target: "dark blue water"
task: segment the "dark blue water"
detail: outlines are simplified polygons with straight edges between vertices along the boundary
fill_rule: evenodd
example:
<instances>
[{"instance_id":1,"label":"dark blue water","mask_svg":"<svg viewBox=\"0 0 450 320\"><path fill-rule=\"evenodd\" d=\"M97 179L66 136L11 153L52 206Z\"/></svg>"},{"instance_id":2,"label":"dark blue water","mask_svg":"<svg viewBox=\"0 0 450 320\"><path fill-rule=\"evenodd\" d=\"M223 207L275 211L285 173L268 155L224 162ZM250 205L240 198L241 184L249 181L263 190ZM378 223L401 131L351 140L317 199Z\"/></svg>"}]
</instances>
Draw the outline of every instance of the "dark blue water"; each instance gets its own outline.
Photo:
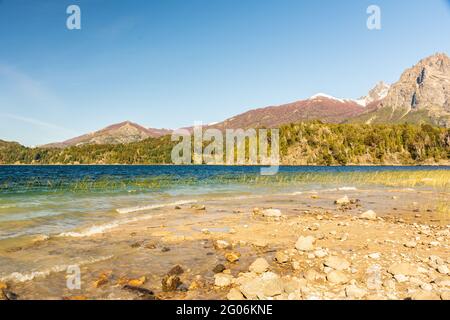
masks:
<instances>
[{"instance_id":1,"label":"dark blue water","mask_svg":"<svg viewBox=\"0 0 450 320\"><path fill-rule=\"evenodd\" d=\"M15 193L65 191L89 192L94 191L121 191L133 189L155 190L185 185L204 185L222 183L251 183L260 178L260 167L256 166L133 166L113 165L111 166L0 166L0 195ZM264 181L269 184L272 180L274 183L289 177L314 174L323 174L368 173L392 171L423 171L450 170L450 166L340 166L336 167L314 166L281 166L277 175L270 177L264 177Z\"/></svg>"}]
</instances>

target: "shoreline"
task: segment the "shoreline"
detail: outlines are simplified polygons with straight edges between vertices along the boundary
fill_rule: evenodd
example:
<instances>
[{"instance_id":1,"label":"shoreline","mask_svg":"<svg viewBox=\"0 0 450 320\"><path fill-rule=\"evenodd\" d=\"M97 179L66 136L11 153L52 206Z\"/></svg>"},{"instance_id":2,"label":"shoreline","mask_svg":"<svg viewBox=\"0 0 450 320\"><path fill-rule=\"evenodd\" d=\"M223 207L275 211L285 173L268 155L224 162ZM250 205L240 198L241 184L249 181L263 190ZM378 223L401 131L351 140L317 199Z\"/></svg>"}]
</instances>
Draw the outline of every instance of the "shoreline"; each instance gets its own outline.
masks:
<instances>
[{"instance_id":1,"label":"shoreline","mask_svg":"<svg viewBox=\"0 0 450 320\"><path fill-rule=\"evenodd\" d=\"M138 215L145 220L136 220L99 234L80 238L67 237L45 239L15 252L1 253L0 258L27 260L44 256L62 266L65 257L80 256L81 261L102 257L113 257L81 266L82 289L73 291L66 288L66 272L60 270L23 282L7 281L8 289L23 299L241 299L405 299L448 298L447 292L450 288L450 273L443 274L450 262L450 216L437 212L433 200L437 194L419 191L373 190L368 189L267 196L263 198L250 198L244 201L230 197L226 199L209 198L195 203L151 210ZM371 279L369 269L378 264L380 281ZM375 216L362 216L368 210L374 210ZM394 266L400 264L407 269L397 271ZM348 195L340 205L334 202ZM167 287L168 278L175 284ZM307 242L298 244L300 238Z\"/></svg>"}]
</instances>

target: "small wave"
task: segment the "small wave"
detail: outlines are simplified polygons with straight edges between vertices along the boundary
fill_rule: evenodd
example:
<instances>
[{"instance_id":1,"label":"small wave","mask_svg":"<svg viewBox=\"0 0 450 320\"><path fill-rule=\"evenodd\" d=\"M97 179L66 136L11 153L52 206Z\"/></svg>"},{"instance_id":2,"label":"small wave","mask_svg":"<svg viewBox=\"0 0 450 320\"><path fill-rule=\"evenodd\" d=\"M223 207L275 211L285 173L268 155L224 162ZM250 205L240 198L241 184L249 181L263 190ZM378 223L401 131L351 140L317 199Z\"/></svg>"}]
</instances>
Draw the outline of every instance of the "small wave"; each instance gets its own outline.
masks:
<instances>
[{"instance_id":1,"label":"small wave","mask_svg":"<svg viewBox=\"0 0 450 320\"><path fill-rule=\"evenodd\" d=\"M358 189L355 187L340 187L336 189L339 191L354 191Z\"/></svg>"},{"instance_id":2,"label":"small wave","mask_svg":"<svg viewBox=\"0 0 450 320\"><path fill-rule=\"evenodd\" d=\"M169 206L183 205L186 204L198 202L195 200L187 200L185 201L179 201L171 203L163 204L159 204L144 206L139 206L126 208L122 208L116 209L117 212L121 214L133 213L135 212L144 211L161 208Z\"/></svg>"},{"instance_id":3,"label":"small wave","mask_svg":"<svg viewBox=\"0 0 450 320\"><path fill-rule=\"evenodd\" d=\"M53 273L61 272L67 270L71 266L75 265L80 266L105 261L113 258L113 254L109 256L105 256L97 258L90 258L83 260L79 262L68 265L57 265L50 268L39 271L34 271L27 273L14 272L4 277L0 278L0 281L6 282L7 281L23 282L30 281L36 278L44 278L48 276Z\"/></svg>"},{"instance_id":4,"label":"small wave","mask_svg":"<svg viewBox=\"0 0 450 320\"><path fill-rule=\"evenodd\" d=\"M86 230L78 232L67 232L61 233L56 236L61 237L86 237L94 235L103 233L108 230L115 228L119 226L119 223L108 223L110 224L99 225L95 225L86 229Z\"/></svg>"},{"instance_id":5,"label":"small wave","mask_svg":"<svg viewBox=\"0 0 450 320\"><path fill-rule=\"evenodd\" d=\"M10 204L8 205L0 205L0 209L6 209L15 208L18 206L15 204Z\"/></svg>"}]
</instances>

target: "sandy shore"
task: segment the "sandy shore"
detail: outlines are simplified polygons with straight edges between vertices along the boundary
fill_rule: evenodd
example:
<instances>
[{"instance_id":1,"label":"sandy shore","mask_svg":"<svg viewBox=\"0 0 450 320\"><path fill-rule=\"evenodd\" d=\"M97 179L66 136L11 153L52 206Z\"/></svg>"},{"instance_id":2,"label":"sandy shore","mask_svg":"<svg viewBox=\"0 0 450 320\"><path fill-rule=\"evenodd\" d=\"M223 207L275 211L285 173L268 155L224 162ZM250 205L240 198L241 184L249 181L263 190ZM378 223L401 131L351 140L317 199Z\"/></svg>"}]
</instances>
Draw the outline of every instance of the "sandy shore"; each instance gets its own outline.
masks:
<instances>
[{"instance_id":1,"label":"sandy shore","mask_svg":"<svg viewBox=\"0 0 450 320\"><path fill-rule=\"evenodd\" d=\"M393 190L358 190L347 189L316 193L239 196L219 199L212 197L202 199L196 203L167 208L159 208L143 214L142 218L91 236L42 239L30 245L1 253L4 259L54 259L53 268L29 274L19 273L1 283L2 298L39 299L293 299L450 299L450 293L450 216L437 211L438 202L448 198L448 194L405 189ZM66 267L78 263L81 273L81 289L71 290L67 286L68 273Z\"/></svg>"}]
</instances>

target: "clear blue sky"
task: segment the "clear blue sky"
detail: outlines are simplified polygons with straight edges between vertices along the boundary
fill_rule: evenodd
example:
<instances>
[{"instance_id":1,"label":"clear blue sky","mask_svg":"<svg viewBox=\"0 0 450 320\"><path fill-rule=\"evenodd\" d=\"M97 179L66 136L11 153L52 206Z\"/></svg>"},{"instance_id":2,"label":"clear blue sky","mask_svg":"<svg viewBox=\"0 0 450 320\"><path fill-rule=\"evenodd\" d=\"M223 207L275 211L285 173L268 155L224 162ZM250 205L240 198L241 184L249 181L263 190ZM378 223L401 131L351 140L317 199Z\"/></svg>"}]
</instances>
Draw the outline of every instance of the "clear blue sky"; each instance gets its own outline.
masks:
<instances>
[{"instance_id":1,"label":"clear blue sky","mask_svg":"<svg viewBox=\"0 0 450 320\"><path fill-rule=\"evenodd\" d=\"M197 121L207 123L221 120L252 108L294 101L322 92L339 97L356 98L363 95L378 81L395 82L405 68L412 66L420 59L437 52L450 53L450 0L397 1L391 0L310 0L141 0L0 0L0 139L18 141L29 146L62 140L128 119L146 126L173 128L190 125ZM66 7L71 4L80 5L82 13L82 31L69 31L66 27ZM366 27L366 8L371 4L380 5L382 12L382 30L370 32Z\"/></svg>"}]
</instances>

